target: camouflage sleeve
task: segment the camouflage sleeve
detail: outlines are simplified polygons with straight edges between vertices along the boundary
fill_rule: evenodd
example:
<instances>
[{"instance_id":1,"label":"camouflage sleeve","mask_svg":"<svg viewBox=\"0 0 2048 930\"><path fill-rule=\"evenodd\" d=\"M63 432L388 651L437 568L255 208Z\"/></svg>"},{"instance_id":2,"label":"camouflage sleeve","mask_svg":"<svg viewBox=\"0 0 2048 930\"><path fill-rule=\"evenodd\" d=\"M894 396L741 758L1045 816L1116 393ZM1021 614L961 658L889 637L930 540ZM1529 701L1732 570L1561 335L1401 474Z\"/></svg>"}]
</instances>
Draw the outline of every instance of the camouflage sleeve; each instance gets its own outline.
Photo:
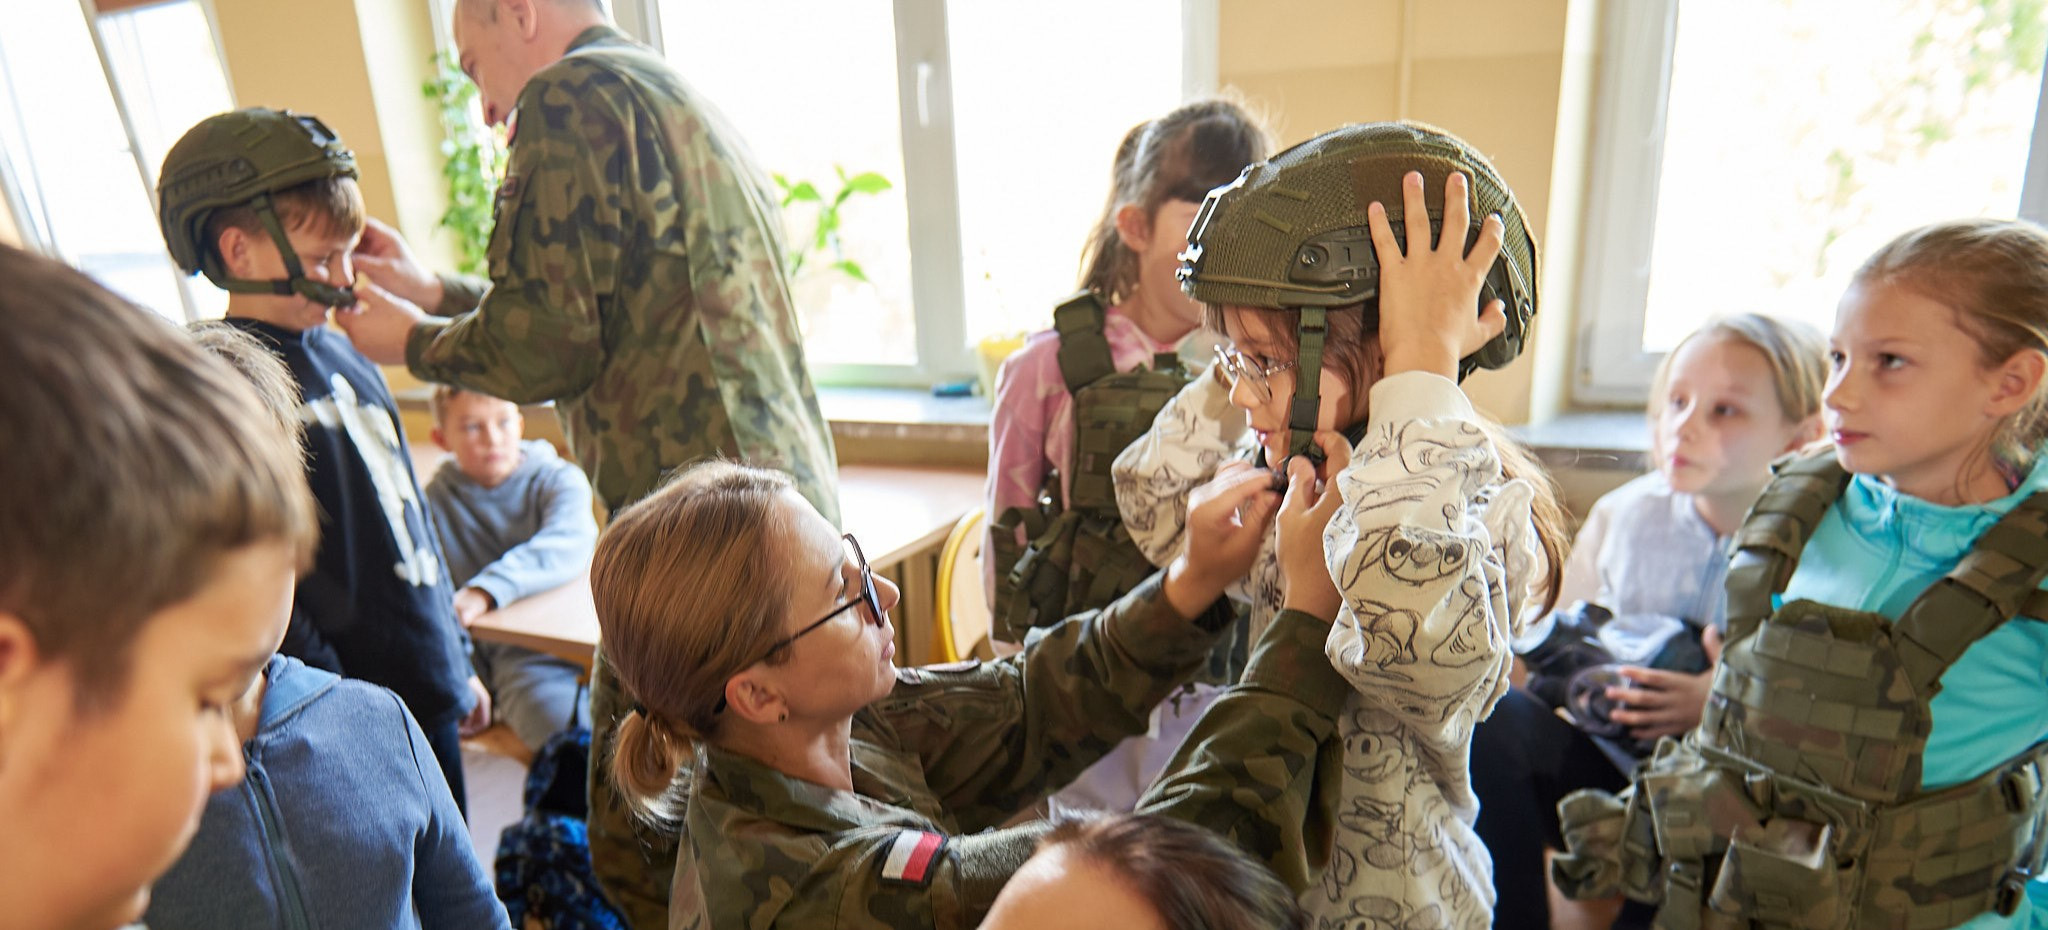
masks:
<instances>
[{"instance_id":1,"label":"camouflage sleeve","mask_svg":"<svg viewBox=\"0 0 2048 930\"><path fill-rule=\"evenodd\" d=\"M760 868L746 870L747 881L761 884L743 894L745 924L717 913L710 922L719 926L791 928L835 927L844 930L896 930L910 927L963 930L979 926L1003 886L1031 855L1049 823L1039 822L1006 829L946 837L913 829L878 827L839 834L821 845L814 834L781 846ZM922 842L940 843L930 855L928 867L904 864L915 859L902 853Z\"/></svg>"},{"instance_id":2,"label":"camouflage sleeve","mask_svg":"<svg viewBox=\"0 0 2048 930\"><path fill-rule=\"evenodd\" d=\"M1018 655L994 662L900 670L898 686L875 708L899 745L921 757L928 786L968 832L998 825L1051 789L1062 787L1124 738L1145 731L1153 708L1205 666L1208 653L1234 615L1222 599L1195 621L1181 619L1166 601L1158 573L1103 610L1069 617Z\"/></svg>"},{"instance_id":3,"label":"camouflage sleeve","mask_svg":"<svg viewBox=\"0 0 2048 930\"><path fill-rule=\"evenodd\" d=\"M449 273L436 275L442 287L443 298L437 306L425 309L433 315L443 317L456 317L476 309L491 286L488 280L469 275Z\"/></svg>"},{"instance_id":4,"label":"camouflage sleeve","mask_svg":"<svg viewBox=\"0 0 2048 930\"><path fill-rule=\"evenodd\" d=\"M520 126L500 188L488 255L492 285L474 311L447 322L432 321L416 327L407 345L408 369L421 380L457 384L522 404L575 396L591 384L605 359L600 310L613 294L623 255L621 200L603 174L607 167L632 161L635 136L619 98L623 91L616 78L571 59L550 69L570 76L532 83L520 103Z\"/></svg>"},{"instance_id":5,"label":"camouflage sleeve","mask_svg":"<svg viewBox=\"0 0 2048 930\"><path fill-rule=\"evenodd\" d=\"M1209 707L1138 804L1137 812L1166 815L1207 827L1264 861L1296 892L1306 889L1322 867L1341 785L1341 748L1335 740L1337 717L1351 689L1325 659L1322 647L1330 625L1298 611L1284 611L1262 632L1241 680Z\"/></svg>"},{"instance_id":6,"label":"camouflage sleeve","mask_svg":"<svg viewBox=\"0 0 2048 930\"><path fill-rule=\"evenodd\" d=\"M1212 367L1194 379L1162 407L1149 430L1118 455L1111 470L1120 512L1134 542L1155 565L1166 565L1179 552L1185 525L1187 493L1211 478L1223 463L1243 456L1249 436L1245 415L1229 401L1229 388Z\"/></svg>"},{"instance_id":7,"label":"camouflage sleeve","mask_svg":"<svg viewBox=\"0 0 2048 930\"><path fill-rule=\"evenodd\" d=\"M1398 720L1419 737L1441 748L1469 740L1472 723L1485 717L1507 686L1512 640L1523 631L1519 612L1526 606L1543 557L1530 520L1534 488L1522 480L1503 482L1497 450L1464 395L1450 379L1423 372L1407 372L1382 379L1370 390L1370 424L1350 466L1336 478L1344 502L1324 532L1326 562L1345 601L1325 643L1328 659L1368 704Z\"/></svg>"}]
</instances>

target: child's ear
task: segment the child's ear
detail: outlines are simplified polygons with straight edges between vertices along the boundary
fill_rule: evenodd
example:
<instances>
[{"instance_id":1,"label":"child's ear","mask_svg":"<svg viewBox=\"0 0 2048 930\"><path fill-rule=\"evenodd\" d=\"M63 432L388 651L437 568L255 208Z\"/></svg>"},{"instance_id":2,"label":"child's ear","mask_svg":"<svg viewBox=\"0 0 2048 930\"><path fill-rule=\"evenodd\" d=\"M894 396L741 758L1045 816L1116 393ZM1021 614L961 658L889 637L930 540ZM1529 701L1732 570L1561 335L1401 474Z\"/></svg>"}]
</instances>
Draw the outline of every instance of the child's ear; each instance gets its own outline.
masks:
<instances>
[{"instance_id":1,"label":"child's ear","mask_svg":"<svg viewBox=\"0 0 2048 930\"><path fill-rule=\"evenodd\" d=\"M430 436L434 444L445 450L449 449L440 425L437 421L430 431Z\"/></svg>"},{"instance_id":2,"label":"child's ear","mask_svg":"<svg viewBox=\"0 0 2048 930\"><path fill-rule=\"evenodd\" d=\"M224 266L232 278L248 279L252 277L249 270L251 263L251 236L246 230L235 226L228 226L220 233L216 246Z\"/></svg>"},{"instance_id":3,"label":"child's ear","mask_svg":"<svg viewBox=\"0 0 2048 930\"><path fill-rule=\"evenodd\" d=\"M2042 387L2044 378L2048 376L2048 356L2035 349L2024 349L2015 353L2000 365L1994 377L1996 389L1986 412L1994 417L2004 417L2019 411L2032 401Z\"/></svg>"},{"instance_id":4,"label":"child's ear","mask_svg":"<svg viewBox=\"0 0 2048 930\"><path fill-rule=\"evenodd\" d=\"M1118 208L1115 214L1116 229L1119 239L1124 247L1136 252L1142 252L1149 245L1152 231L1151 219L1139 204L1127 203Z\"/></svg>"},{"instance_id":5,"label":"child's ear","mask_svg":"<svg viewBox=\"0 0 2048 930\"><path fill-rule=\"evenodd\" d=\"M780 693L750 669L728 680L725 691L727 711L753 724L765 726L787 720L787 707Z\"/></svg>"},{"instance_id":6,"label":"child's ear","mask_svg":"<svg viewBox=\"0 0 2048 930\"><path fill-rule=\"evenodd\" d=\"M19 716L27 705L27 699L21 692L41 661L35 639L23 620L11 613L0 612L0 767L5 765L8 735L19 730Z\"/></svg>"}]
</instances>

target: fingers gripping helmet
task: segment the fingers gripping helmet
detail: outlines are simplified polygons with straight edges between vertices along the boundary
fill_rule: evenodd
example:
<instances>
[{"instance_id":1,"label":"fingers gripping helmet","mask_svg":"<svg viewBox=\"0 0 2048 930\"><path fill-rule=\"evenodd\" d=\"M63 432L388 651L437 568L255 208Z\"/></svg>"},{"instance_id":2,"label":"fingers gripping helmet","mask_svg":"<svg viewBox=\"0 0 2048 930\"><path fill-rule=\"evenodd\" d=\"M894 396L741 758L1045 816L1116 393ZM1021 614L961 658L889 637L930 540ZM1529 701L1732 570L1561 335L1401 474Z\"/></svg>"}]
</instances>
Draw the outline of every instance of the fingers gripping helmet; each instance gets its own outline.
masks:
<instances>
[{"instance_id":1,"label":"fingers gripping helmet","mask_svg":"<svg viewBox=\"0 0 2048 930\"><path fill-rule=\"evenodd\" d=\"M234 293L295 294L336 307L355 303L351 290L308 279L288 238L272 197L276 193L314 180L358 176L353 154L330 129L314 117L265 108L250 108L211 116L186 132L171 149L160 172L158 191L160 227L175 263L187 274L203 272L215 285ZM275 243L285 263L287 279L259 281L232 278L207 233L208 222L219 209L250 206Z\"/></svg>"},{"instance_id":2,"label":"fingers gripping helmet","mask_svg":"<svg viewBox=\"0 0 2048 930\"><path fill-rule=\"evenodd\" d=\"M1422 173L1427 195L1438 200L1430 209L1432 231L1442 235L1444 183L1451 172L1463 172L1469 180L1471 228L1464 235L1469 247L1488 214L1499 214L1504 226L1503 249L1482 287L1475 313L1497 298L1505 303L1506 329L1459 364L1460 381L1475 368L1501 368L1521 353L1536 306L1537 249L1518 201L1490 162L1473 147L1445 131L1420 123L1404 121L1352 125L1328 132L1248 167L1236 181L1209 193L1190 230L1178 275L1187 294L1203 303L1301 311L1299 372L1290 418L1292 452L1320 458L1314 444L1325 311L1353 307L1369 314L1368 329L1376 328L1379 269L1368 226L1368 205L1382 203L1395 238L1405 246L1402 179L1409 170Z\"/></svg>"}]
</instances>

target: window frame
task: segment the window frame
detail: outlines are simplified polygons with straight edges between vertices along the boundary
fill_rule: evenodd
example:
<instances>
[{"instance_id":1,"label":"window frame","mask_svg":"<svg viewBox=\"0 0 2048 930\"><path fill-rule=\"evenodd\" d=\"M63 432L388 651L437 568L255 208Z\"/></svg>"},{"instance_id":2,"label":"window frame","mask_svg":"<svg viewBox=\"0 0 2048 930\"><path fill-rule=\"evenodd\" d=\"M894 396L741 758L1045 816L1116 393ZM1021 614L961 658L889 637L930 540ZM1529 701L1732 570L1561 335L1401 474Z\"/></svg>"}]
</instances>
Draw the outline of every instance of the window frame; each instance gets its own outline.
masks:
<instances>
[{"instance_id":1,"label":"window frame","mask_svg":"<svg viewBox=\"0 0 2048 930\"><path fill-rule=\"evenodd\" d=\"M216 61L233 105L233 81L224 57L217 12L211 0L147 0L125 3L112 10L102 12L92 0L75 0L128 147L128 153L150 203L152 216L157 212L156 196L157 168L145 156L131 110L131 100L108 56L102 18L168 2L190 2L202 13L211 34ZM22 172L0 150L0 209L4 209L25 247L51 258L71 263L61 244L52 240L39 195L24 188L29 186L17 178ZM184 323L196 322L203 315L194 289L195 278L174 268Z\"/></svg>"},{"instance_id":2,"label":"window frame","mask_svg":"<svg viewBox=\"0 0 2048 930\"><path fill-rule=\"evenodd\" d=\"M1599 46L1601 73L1596 82L1588 176L1598 180L1588 186L1579 269L1579 295L1569 398L1577 407L1639 406L1646 401L1655 370L1666 353L1645 351L1642 347L1670 83L1680 0L1631 0L1602 4ZM2017 215L2048 226L2048 108L2038 103ZM2048 67L2043 68L2042 94L2048 95Z\"/></svg>"},{"instance_id":3,"label":"window frame","mask_svg":"<svg viewBox=\"0 0 2048 930\"><path fill-rule=\"evenodd\" d=\"M911 265L911 295L917 362L913 365L813 363L812 376L823 385L914 388L972 379L978 365L966 333L964 263L954 137L953 96L945 0L892 0L896 45L897 81ZM1188 97L1215 92L1219 63L1219 0L1181 0L1182 94ZM615 0L614 22L637 40L663 52L660 0ZM1048 310L1059 295L1047 295Z\"/></svg>"}]
</instances>

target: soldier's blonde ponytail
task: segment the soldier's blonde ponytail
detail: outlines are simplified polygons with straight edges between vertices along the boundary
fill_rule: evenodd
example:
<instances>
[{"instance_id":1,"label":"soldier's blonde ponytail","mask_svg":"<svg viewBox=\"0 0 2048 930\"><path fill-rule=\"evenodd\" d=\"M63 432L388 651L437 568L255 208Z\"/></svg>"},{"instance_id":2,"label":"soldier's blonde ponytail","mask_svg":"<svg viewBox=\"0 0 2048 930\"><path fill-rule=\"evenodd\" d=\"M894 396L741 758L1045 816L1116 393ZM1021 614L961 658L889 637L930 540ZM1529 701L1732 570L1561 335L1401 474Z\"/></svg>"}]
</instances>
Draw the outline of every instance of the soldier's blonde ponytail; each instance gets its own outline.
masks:
<instances>
[{"instance_id":1,"label":"soldier's blonde ponytail","mask_svg":"<svg viewBox=\"0 0 2048 930\"><path fill-rule=\"evenodd\" d=\"M786 661L786 653L762 658L781 633L786 619L789 560L783 557L788 509L776 506L779 496L797 493L787 475L715 460L683 469L658 491L620 513L599 540L591 569L592 587L606 658L636 702L619 724L610 768L614 782L644 818L672 822L681 811L673 788L680 771L693 763L696 743L716 737L726 681L753 663Z\"/></svg>"}]
</instances>

